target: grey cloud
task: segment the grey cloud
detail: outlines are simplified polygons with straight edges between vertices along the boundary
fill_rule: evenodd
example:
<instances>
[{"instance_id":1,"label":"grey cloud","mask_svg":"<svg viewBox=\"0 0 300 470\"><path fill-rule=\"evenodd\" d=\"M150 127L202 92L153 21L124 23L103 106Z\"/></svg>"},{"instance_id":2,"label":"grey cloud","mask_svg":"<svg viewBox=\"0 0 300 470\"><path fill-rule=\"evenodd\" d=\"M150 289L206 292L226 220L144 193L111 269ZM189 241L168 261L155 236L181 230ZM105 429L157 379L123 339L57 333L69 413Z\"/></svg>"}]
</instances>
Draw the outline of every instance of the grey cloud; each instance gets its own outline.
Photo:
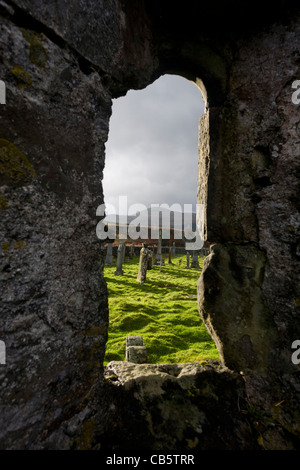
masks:
<instances>
[{"instance_id":1,"label":"grey cloud","mask_svg":"<svg viewBox=\"0 0 300 470\"><path fill-rule=\"evenodd\" d=\"M195 85L180 77L174 76L164 76L142 91L130 91L126 96L114 101L111 121L109 138L106 147L106 164L103 181L105 198L107 202L115 201L119 195L127 195L129 203L138 202L148 205L152 203L166 203L170 205L175 202L196 204L198 123L203 110L203 105L200 92Z\"/></svg>"}]
</instances>

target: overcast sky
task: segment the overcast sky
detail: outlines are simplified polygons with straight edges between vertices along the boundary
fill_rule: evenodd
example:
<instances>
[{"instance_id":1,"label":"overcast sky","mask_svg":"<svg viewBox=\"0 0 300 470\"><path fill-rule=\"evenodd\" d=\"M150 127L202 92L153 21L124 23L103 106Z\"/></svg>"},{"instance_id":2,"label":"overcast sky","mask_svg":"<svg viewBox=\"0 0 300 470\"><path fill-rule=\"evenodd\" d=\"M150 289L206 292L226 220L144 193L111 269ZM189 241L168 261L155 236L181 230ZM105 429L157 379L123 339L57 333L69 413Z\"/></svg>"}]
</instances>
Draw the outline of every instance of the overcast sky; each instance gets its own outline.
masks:
<instances>
[{"instance_id":1,"label":"overcast sky","mask_svg":"<svg viewBox=\"0 0 300 470\"><path fill-rule=\"evenodd\" d=\"M148 207L152 204L168 204L179 203L183 210L183 204L192 204L195 208L197 189L197 163L198 129L199 119L203 112L203 103L201 93L195 84L181 77L172 75L165 75L143 90L136 91L130 90L126 96L113 100L113 109L110 125L109 137L106 146L106 162L103 182L105 203L114 205L118 214L119 196L128 196L128 206L135 203L141 203Z\"/></svg>"}]
</instances>

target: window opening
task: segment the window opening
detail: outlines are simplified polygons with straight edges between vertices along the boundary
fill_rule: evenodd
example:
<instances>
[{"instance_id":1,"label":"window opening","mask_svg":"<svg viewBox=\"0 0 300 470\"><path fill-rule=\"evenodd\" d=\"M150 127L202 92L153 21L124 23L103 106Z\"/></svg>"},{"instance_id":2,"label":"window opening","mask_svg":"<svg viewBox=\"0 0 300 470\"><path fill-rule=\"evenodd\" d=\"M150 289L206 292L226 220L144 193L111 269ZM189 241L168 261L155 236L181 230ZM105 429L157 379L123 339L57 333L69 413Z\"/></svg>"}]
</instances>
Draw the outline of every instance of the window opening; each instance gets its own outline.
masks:
<instances>
[{"instance_id":1,"label":"window opening","mask_svg":"<svg viewBox=\"0 0 300 470\"><path fill-rule=\"evenodd\" d=\"M185 241L182 237L184 221L188 223L195 232L195 217L197 197L198 128L199 118L205 112L201 94L195 84L182 77L171 75L165 75L142 91L130 90L126 96L114 100L108 141L106 145L106 161L103 184L106 208L106 216L110 237L107 247L104 275L108 286L109 308L109 335L106 349L105 364L113 360L126 360L126 339L130 342L130 337L142 337L143 345L147 357L140 362L163 363L196 362L205 359L219 359L218 352L198 313L197 304L197 281L200 275L204 258L208 253L206 245L199 251L187 251ZM144 283L138 277L140 254L142 247L150 251ZM184 220L184 212L189 213ZM131 338L133 342L140 338Z\"/></svg>"}]
</instances>

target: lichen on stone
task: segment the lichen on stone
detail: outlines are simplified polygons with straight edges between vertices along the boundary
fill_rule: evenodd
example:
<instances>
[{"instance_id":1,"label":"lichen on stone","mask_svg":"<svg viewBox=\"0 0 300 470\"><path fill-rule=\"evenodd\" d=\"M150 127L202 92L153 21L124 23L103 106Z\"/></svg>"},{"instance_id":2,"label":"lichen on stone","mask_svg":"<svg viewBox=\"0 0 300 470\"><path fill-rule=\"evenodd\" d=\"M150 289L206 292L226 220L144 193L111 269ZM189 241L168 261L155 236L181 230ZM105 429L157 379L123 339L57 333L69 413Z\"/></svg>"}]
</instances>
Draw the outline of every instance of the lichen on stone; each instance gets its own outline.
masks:
<instances>
[{"instance_id":1,"label":"lichen on stone","mask_svg":"<svg viewBox=\"0 0 300 470\"><path fill-rule=\"evenodd\" d=\"M34 31L23 29L25 28L19 28L29 45L29 59L33 64L38 66L44 68L46 63L48 59L48 54L41 41L42 41L43 37L45 36Z\"/></svg>"},{"instance_id":2,"label":"lichen on stone","mask_svg":"<svg viewBox=\"0 0 300 470\"><path fill-rule=\"evenodd\" d=\"M22 240L17 240L17 241L13 248L16 249L25 248L27 246L25 242Z\"/></svg>"},{"instance_id":3,"label":"lichen on stone","mask_svg":"<svg viewBox=\"0 0 300 470\"><path fill-rule=\"evenodd\" d=\"M30 77L28 73L24 70L24 68L18 65L12 67L10 71L16 80L17 83L17 87L20 89L26 88L26 87L31 85L32 82Z\"/></svg>"},{"instance_id":4,"label":"lichen on stone","mask_svg":"<svg viewBox=\"0 0 300 470\"><path fill-rule=\"evenodd\" d=\"M83 334L86 336L93 336L106 335L107 331L107 325L105 324L101 325L92 325L89 329L85 330L83 330Z\"/></svg>"},{"instance_id":5,"label":"lichen on stone","mask_svg":"<svg viewBox=\"0 0 300 470\"><path fill-rule=\"evenodd\" d=\"M31 164L25 154L18 149L14 144L5 139L0 139L0 182L7 183L13 186L21 186L29 182L37 176Z\"/></svg>"},{"instance_id":6,"label":"lichen on stone","mask_svg":"<svg viewBox=\"0 0 300 470\"><path fill-rule=\"evenodd\" d=\"M91 440L94 433L95 427L95 421L92 417L90 420L85 421L82 425L81 431L81 435L79 437L75 438L75 440L70 442L70 447L71 449L86 450L90 449L91 445Z\"/></svg>"},{"instance_id":7,"label":"lichen on stone","mask_svg":"<svg viewBox=\"0 0 300 470\"><path fill-rule=\"evenodd\" d=\"M2 248L4 252L7 252L9 248L9 243L7 242L3 242L2 244Z\"/></svg>"},{"instance_id":8,"label":"lichen on stone","mask_svg":"<svg viewBox=\"0 0 300 470\"><path fill-rule=\"evenodd\" d=\"M8 205L6 201L4 196L2 195L0 195L0 210L6 210L8 207Z\"/></svg>"}]
</instances>

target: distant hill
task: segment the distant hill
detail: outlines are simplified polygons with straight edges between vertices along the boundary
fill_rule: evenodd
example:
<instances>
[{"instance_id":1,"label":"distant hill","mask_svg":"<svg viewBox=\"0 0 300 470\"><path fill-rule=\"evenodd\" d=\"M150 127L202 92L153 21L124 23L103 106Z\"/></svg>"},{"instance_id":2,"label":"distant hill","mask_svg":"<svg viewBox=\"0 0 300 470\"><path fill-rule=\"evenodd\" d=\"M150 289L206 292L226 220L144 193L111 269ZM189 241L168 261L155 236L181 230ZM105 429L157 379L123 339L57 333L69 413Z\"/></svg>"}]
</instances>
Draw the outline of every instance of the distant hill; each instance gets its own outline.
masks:
<instances>
[{"instance_id":1,"label":"distant hill","mask_svg":"<svg viewBox=\"0 0 300 470\"><path fill-rule=\"evenodd\" d=\"M107 222L112 225L116 223L118 225L122 225L129 224L137 218L136 222L142 226L155 227L155 228L159 227L163 228L170 223L170 229L183 230L184 226L184 215L182 212L172 211L166 208L156 207L152 208L150 207L143 211L134 215L128 215L127 217L123 215L109 215L105 218ZM186 213L185 218L188 226L194 231L196 230L196 213Z\"/></svg>"}]
</instances>

